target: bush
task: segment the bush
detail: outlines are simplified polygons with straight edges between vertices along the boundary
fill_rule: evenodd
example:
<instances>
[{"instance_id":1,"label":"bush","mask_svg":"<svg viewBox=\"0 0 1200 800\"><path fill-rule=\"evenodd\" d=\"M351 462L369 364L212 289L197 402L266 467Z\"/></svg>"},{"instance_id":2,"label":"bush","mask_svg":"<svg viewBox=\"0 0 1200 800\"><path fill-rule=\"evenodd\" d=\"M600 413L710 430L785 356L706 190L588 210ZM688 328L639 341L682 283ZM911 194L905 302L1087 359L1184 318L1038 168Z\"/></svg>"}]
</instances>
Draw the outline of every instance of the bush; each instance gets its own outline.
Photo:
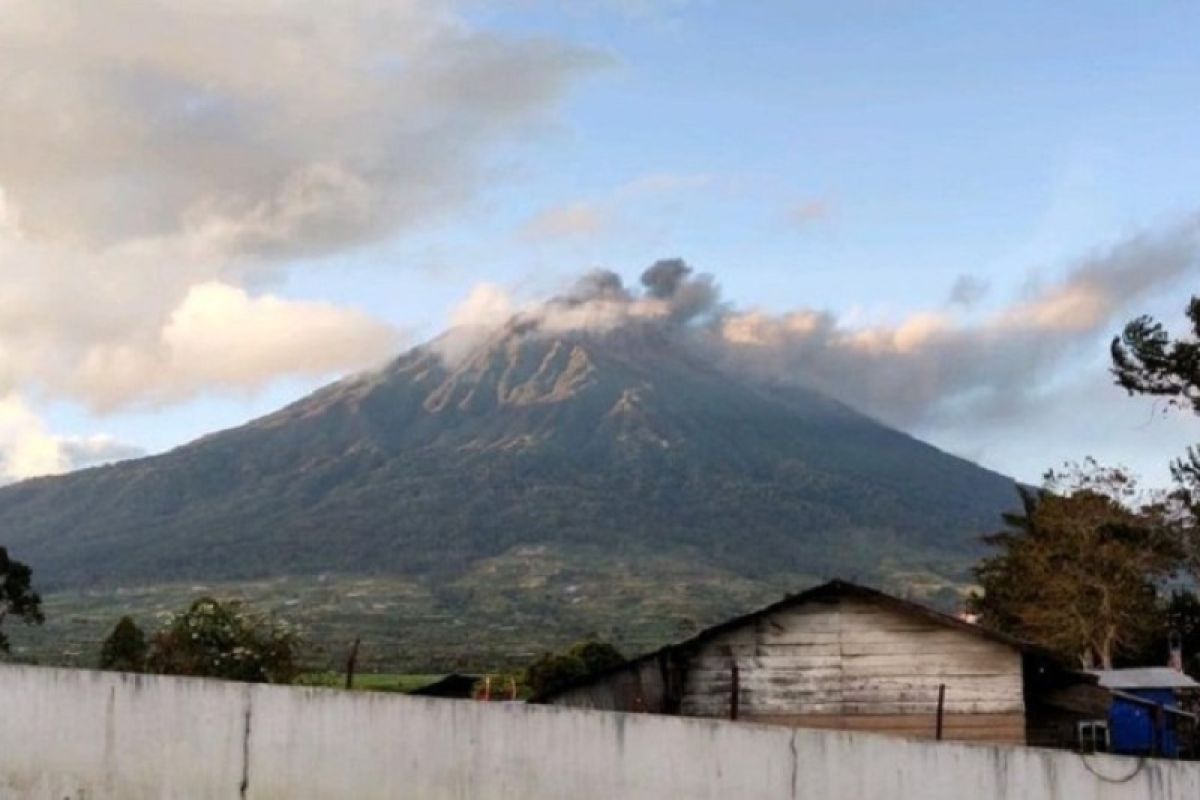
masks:
<instances>
[{"instance_id":1,"label":"bush","mask_svg":"<svg viewBox=\"0 0 1200 800\"><path fill-rule=\"evenodd\" d=\"M300 642L297 634L285 624L245 612L237 601L222 602L209 598L203 598L194 602L187 612L168 621L164 628L153 637L147 662L148 671L163 674L210 677L257 683L291 683L299 674L295 656Z\"/></svg>"},{"instance_id":2,"label":"bush","mask_svg":"<svg viewBox=\"0 0 1200 800\"><path fill-rule=\"evenodd\" d=\"M626 659L615 647L607 643L591 640L578 643L562 654L545 654L529 665L524 674L524 682L536 696L556 691L577 680L623 663Z\"/></svg>"}]
</instances>

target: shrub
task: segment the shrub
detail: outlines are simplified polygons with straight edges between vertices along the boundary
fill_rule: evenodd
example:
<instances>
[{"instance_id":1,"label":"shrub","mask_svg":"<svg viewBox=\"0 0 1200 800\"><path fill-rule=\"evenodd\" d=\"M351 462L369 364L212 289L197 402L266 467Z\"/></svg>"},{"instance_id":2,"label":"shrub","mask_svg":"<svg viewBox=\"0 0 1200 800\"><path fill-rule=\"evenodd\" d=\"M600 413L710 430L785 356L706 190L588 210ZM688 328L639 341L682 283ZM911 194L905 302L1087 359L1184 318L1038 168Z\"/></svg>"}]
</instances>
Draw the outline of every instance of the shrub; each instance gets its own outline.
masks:
<instances>
[{"instance_id":1,"label":"shrub","mask_svg":"<svg viewBox=\"0 0 1200 800\"><path fill-rule=\"evenodd\" d=\"M265 683L291 683L299 674L296 659L299 636L286 624L244 611L237 601L222 602L211 598L203 598L194 602L187 612L172 619L153 637L147 662L147 671L164 674L212 677L239 681Z\"/></svg>"}]
</instances>

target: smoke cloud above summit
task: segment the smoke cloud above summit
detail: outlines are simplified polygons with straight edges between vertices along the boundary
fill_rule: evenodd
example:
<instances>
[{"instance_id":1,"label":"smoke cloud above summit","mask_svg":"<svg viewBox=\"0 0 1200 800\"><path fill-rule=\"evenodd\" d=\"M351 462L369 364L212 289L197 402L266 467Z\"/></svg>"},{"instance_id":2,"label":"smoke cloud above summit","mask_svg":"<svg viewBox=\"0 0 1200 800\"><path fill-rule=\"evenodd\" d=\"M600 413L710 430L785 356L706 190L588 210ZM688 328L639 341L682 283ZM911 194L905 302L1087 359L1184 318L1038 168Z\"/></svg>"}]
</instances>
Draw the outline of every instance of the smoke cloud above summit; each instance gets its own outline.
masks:
<instances>
[{"instance_id":1,"label":"smoke cloud above summit","mask_svg":"<svg viewBox=\"0 0 1200 800\"><path fill-rule=\"evenodd\" d=\"M714 321L720 312L720 293L711 275L697 273L680 258L658 260L640 276L641 289L626 287L619 273L604 269L593 270L583 275L569 291L548 301L541 306L521 313L522 320L548 332L579 329L606 330L635 322L676 327Z\"/></svg>"},{"instance_id":2,"label":"smoke cloud above summit","mask_svg":"<svg viewBox=\"0 0 1200 800\"><path fill-rule=\"evenodd\" d=\"M544 302L520 305L496 286L478 287L454 315L456 324L494 326L516 320L532 335L580 331L605 332L632 325L656 326L674 331L695 346L708 349L725 368L752 376L810 386L893 425L908 428L965 418L980 420L1009 418L1025 409L1067 361L1083 352L1102 353L1106 341L1130 315L1140 313L1139 302L1200 272L1200 220L1193 218L1163 231L1131 237L1106 250L1074 262L1057 280L1030 286L1003 305L972 315L945 306L913 314L893 324L856 324L822 308L798 308L781 314L734 306L723 299L715 277L695 271L681 259L659 260L642 273L637 286L628 286L617 272L598 269L585 274L570 289Z\"/></svg>"}]
</instances>

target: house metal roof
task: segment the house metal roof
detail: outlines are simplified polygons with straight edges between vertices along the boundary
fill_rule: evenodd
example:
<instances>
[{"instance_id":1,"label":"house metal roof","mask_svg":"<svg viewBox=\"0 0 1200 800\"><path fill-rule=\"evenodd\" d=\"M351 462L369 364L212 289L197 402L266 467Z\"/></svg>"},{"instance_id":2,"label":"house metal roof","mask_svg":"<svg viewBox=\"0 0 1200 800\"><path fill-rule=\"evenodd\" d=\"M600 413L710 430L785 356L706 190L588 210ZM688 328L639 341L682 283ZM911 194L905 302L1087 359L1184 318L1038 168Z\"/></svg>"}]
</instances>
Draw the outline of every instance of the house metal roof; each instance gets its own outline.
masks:
<instances>
[{"instance_id":1,"label":"house metal roof","mask_svg":"<svg viewBox=\"0 0 1200 800\"><path fill-rule=\"evenodd\" d=\"M1103 687L1111 689L1200 689L1200 684L1187 675L1169 667L1139 667L1120 669L1091 671L1098 679L1099 684Z\"/></svg>"}]
</instances>

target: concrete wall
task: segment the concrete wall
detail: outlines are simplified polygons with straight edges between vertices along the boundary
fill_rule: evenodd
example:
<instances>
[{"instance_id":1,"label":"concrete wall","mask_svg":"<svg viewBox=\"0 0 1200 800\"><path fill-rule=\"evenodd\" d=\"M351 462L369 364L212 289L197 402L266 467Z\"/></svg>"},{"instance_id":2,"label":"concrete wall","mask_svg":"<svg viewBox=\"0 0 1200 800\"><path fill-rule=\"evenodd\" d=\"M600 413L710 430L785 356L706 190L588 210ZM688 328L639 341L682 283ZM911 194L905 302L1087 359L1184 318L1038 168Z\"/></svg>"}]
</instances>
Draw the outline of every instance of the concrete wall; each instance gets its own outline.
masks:
<instances>
[{"instance_id":1,"label":"concrete wall","mask_svg":"<svg viewBox=\"0 0 1200 800\"><path fill-rule=\"evenodd\" d=\"M958 800L1092 798L1099 800L1173 800L1200 796L1200 766L1070 754L1021 748L920 742L870 734L798 730L701 720L379 695L49 669L0 666L0 797L18 800L142 800L228 798L338 798L408 800L632 800L651 799Z\"/></svg>"}]
</instances>

